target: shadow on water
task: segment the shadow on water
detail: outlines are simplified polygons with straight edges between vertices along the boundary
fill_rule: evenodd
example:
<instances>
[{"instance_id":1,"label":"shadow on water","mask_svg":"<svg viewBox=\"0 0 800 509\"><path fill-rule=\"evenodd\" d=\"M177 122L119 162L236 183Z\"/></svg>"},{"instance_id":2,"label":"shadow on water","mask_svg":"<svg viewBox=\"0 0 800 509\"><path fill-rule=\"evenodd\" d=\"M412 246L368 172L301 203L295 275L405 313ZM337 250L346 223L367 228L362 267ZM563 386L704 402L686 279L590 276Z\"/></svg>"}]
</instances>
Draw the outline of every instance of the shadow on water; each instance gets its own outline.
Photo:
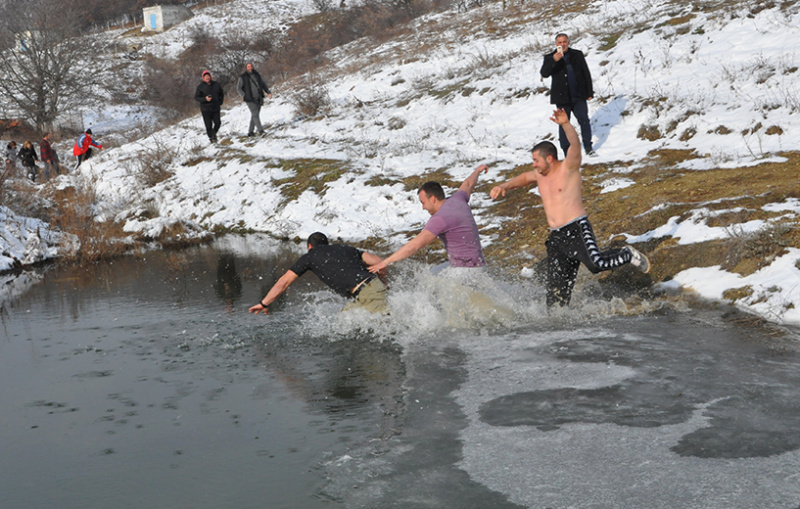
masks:
<instances>
[{"instance_id":1,"label":"shadow on water","mask_svg":"<svg viewBox=\"0 0 800 509\"><path fill-rule=\"evenodd\" d=\"M211 246L143 255L88 269L51 267L45 275L5 283L0 344L0 404L4 410L3 440L0 444L0 507L228 507L347 508L678 507L795 507L800 505L800 482L785 472L800 472L797 331L790 328L745 327L718 309L697 307L676 296L648 299L600 298L592 287L580 288L574 306L546 314L537 282L457 273L436 277L413 263L400 264L391 281L389 316L340 311L345 303L311 275L303 276L263 317L247 313L303 251L298 247L257 237L225 237ZM680 492L656 486L685 486Z\"/></svg>"}]
</instances>

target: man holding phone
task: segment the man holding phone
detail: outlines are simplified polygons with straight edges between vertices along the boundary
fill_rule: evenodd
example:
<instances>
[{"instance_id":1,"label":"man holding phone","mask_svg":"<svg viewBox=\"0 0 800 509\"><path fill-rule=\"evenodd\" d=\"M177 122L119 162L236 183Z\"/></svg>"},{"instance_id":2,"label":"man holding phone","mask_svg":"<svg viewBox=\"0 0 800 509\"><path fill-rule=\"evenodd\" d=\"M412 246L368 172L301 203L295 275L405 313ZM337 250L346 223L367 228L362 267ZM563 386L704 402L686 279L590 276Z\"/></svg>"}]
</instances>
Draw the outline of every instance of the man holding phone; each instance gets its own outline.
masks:
<instances>
[{"instance_id":1,"label":"man holding phone","mask_svg":"<svg viewBox=\"0 0 800 509\"><path fill-rule=\"evenodd\" d=\"M551 89L550 102L566 112L568 120L574 112L580 126L582 143L586 154L591 157L597 156L592 147L592 134L587 102L593 98L593 89L591 75L582 52L569 47L569 39L566 34L561 33L556 36L556 50L544 56L544 60L540 73L543 78L551 77ZM563 152L566 156L570 143L562 127L559 127L559 142Z\"/></svg>"}]
</instances>

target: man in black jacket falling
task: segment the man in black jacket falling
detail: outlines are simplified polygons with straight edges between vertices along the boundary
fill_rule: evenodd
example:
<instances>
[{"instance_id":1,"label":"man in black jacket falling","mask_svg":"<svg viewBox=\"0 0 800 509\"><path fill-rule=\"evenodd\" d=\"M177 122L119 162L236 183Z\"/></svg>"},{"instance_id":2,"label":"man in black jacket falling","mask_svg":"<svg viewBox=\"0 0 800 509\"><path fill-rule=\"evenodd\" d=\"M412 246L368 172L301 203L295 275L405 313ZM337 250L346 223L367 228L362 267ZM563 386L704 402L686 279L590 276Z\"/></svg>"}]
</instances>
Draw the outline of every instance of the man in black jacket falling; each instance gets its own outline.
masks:
<instances>
[{"instance_id":1,"label":"man in black jacket falling","mask_svg":"<svg viewBox=\"0 0 800 509\"><path fill-rule=\"evenodd\" d=\"M591 123L589 119L587 101L592 99L593 93L592 79L584 55L581 51L569 47L569 39L566 34L562 33L556 36L556 50L544 56L544 60L540 73L543 78L551 77L551 104L555 104L558 109L564 109L569 119L574 112L580 126L582 143L587 156L597 156L592 147ZM563 129L559 126L559 140L562 151L566 154L570 144Z\"/></svg>"}]
</instances>

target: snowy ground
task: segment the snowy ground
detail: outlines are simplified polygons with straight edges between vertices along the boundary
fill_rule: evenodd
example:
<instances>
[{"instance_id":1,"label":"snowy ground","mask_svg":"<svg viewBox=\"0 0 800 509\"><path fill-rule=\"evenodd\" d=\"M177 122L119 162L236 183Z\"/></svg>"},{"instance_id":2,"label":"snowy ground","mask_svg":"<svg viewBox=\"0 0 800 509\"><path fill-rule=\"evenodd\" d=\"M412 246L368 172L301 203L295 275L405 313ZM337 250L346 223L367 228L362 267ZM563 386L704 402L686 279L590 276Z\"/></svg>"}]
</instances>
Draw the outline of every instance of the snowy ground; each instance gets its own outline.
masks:
<instances>
[{"instance_id":1,"label":"snowy ground","mask_svg":"<svg viewBox=\"0 0 800 509\"><path fill-rule=\"evenodd\" d=\"M481 162L491 166L482 183L500 180L499 173L527 162L532 143L555 135L546 89L550 82L539 77L542 55L552 47L555 34L564 30L572 35L571 46L585 52L594 78L595 98L590 104L598 161L621 163L602 191L610 195L635 183L624 176L653 149L694 149L698 157L681 166L700 171L714 167L738 167L781 160L780 151L795 150L800 121L799 56L789 41L798 39L800 16L797 5L764 9L751 16L747 2L728 12L695 9L659 0L596 2L586 11L539 19L534 5L527 14L506 15L499 3L458 15L448 13L419 20L414 33L373 47L359 41L329 54L331 65L314 79L326 86L332 104L329 113L316 119L298 118L290 97L305 85L299 82L273 87L274 97L262 111L262 122L270 127L264 139L245 138L250 114L237 96L229 97L222 119L221 145L209 146L199 116L144 139L102 152L74 178L92 178L102 199L102 216L123 220L129 232L156 234L177 221L208 229L221 224L301 238L318 229L347 241L380 235L399 245L407 238L396 233L418 229L428 217L401 184L367 185L375 177L394 180L444 169L459 181ZM791 249L771 265L745 278L713 266L682 271L670 284L719 300L725 290L751 284L754 294L736 304L777 322L800 323L800 249ZM279 23L312 10L310 2L268 2L261 0L240 0L210 8L189 23L202 23L219 32L244 18L253 27ZM293 176L280 162L300 158L330 159L344 162L349 170L318 194L307 192L287 204L274 180ZM722 228L710 228L701 212L689 219L670 218L663 226L641 235L613 232L635 242L671 235L684 245L726 235ZM143 153L170 152L173 177L151 188L144 189L136 177L136 161ZM149 51L175 55L185 40L189 24L148 40ZM102 140L104 130L125 130L121 117L133 122L134 116L119 110L85 117ZM478 191L471 201L480 225L485 228L500 220L483 212L489 196ZM793 219L800 213L800 201L791 197L768 206ZM28 257L24 242L4 240L3 251L9 257ZM636 137L641 126L657 127L663 136L653 142ZM745 232L765 225L760 222L740 225ZM611 36L619 37L609 49L602 49ZM8 220L3 237L14 236ZM267 12L271 17L252 16L252 12Z\"/></svg>"}]
</instances>

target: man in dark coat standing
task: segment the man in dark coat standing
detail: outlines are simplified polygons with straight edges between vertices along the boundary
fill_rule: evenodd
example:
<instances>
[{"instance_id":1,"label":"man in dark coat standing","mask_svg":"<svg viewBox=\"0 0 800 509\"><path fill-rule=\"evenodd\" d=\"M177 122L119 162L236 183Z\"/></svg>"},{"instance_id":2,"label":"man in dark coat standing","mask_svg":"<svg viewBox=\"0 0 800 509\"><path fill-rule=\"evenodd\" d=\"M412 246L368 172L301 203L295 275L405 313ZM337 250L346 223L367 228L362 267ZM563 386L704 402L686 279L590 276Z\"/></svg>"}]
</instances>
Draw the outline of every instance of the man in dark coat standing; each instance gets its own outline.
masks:
<instances>
[{"instance_id":1,"label":"man in dark coat standing","mask_svg":"<svg viewBox=\"0 0 800 509\"><path fill-rule=\"evenodd\" d=\"M198 85L195 95L195 99L200 105L200 107L209 140L213 143L217 141L217 133L221 124L220 113L222 104L224 100L224 94L222 88L218 82L212 80L212 74L206 69L202 74L202 82Z\"/></svg>"},{"instance_id":2,"label":"man in dark coat standing","mask_svg":"<svg viewBox=\"0 0 800 509\"><path fill-rule=\"evenodd\" d=\"M260 110L263 104L265 94L272 100L272 95L268 87L254 67L252 63L246 63L246 71L239 78L237 85L237 91L243 98L251 113L251 118L247 136L254 136L256 129L259 134L263 134L263 128L260 122Z\"/></svg>"},{"instance_id":3,"label":"man in dark coat standing","mask_svg":"<svg viewBox=\"0 0 800 509\"><path fill-rule=\"evenodd\" d=\"M556 50L544 56L544 60L540 73L543 78L551 77L551 89L550 102L566 112L569 120L574 112L580 126L582 143L587 156L597 156L592 147L591 123L589 119L587 101L593 99L593 89L591 75L582 52L569 47L569 37L562 33L556 36ZM562 151L566 154L570 144L562 127L559 127L559 140Z\"/></svg>"}]
</instances>

